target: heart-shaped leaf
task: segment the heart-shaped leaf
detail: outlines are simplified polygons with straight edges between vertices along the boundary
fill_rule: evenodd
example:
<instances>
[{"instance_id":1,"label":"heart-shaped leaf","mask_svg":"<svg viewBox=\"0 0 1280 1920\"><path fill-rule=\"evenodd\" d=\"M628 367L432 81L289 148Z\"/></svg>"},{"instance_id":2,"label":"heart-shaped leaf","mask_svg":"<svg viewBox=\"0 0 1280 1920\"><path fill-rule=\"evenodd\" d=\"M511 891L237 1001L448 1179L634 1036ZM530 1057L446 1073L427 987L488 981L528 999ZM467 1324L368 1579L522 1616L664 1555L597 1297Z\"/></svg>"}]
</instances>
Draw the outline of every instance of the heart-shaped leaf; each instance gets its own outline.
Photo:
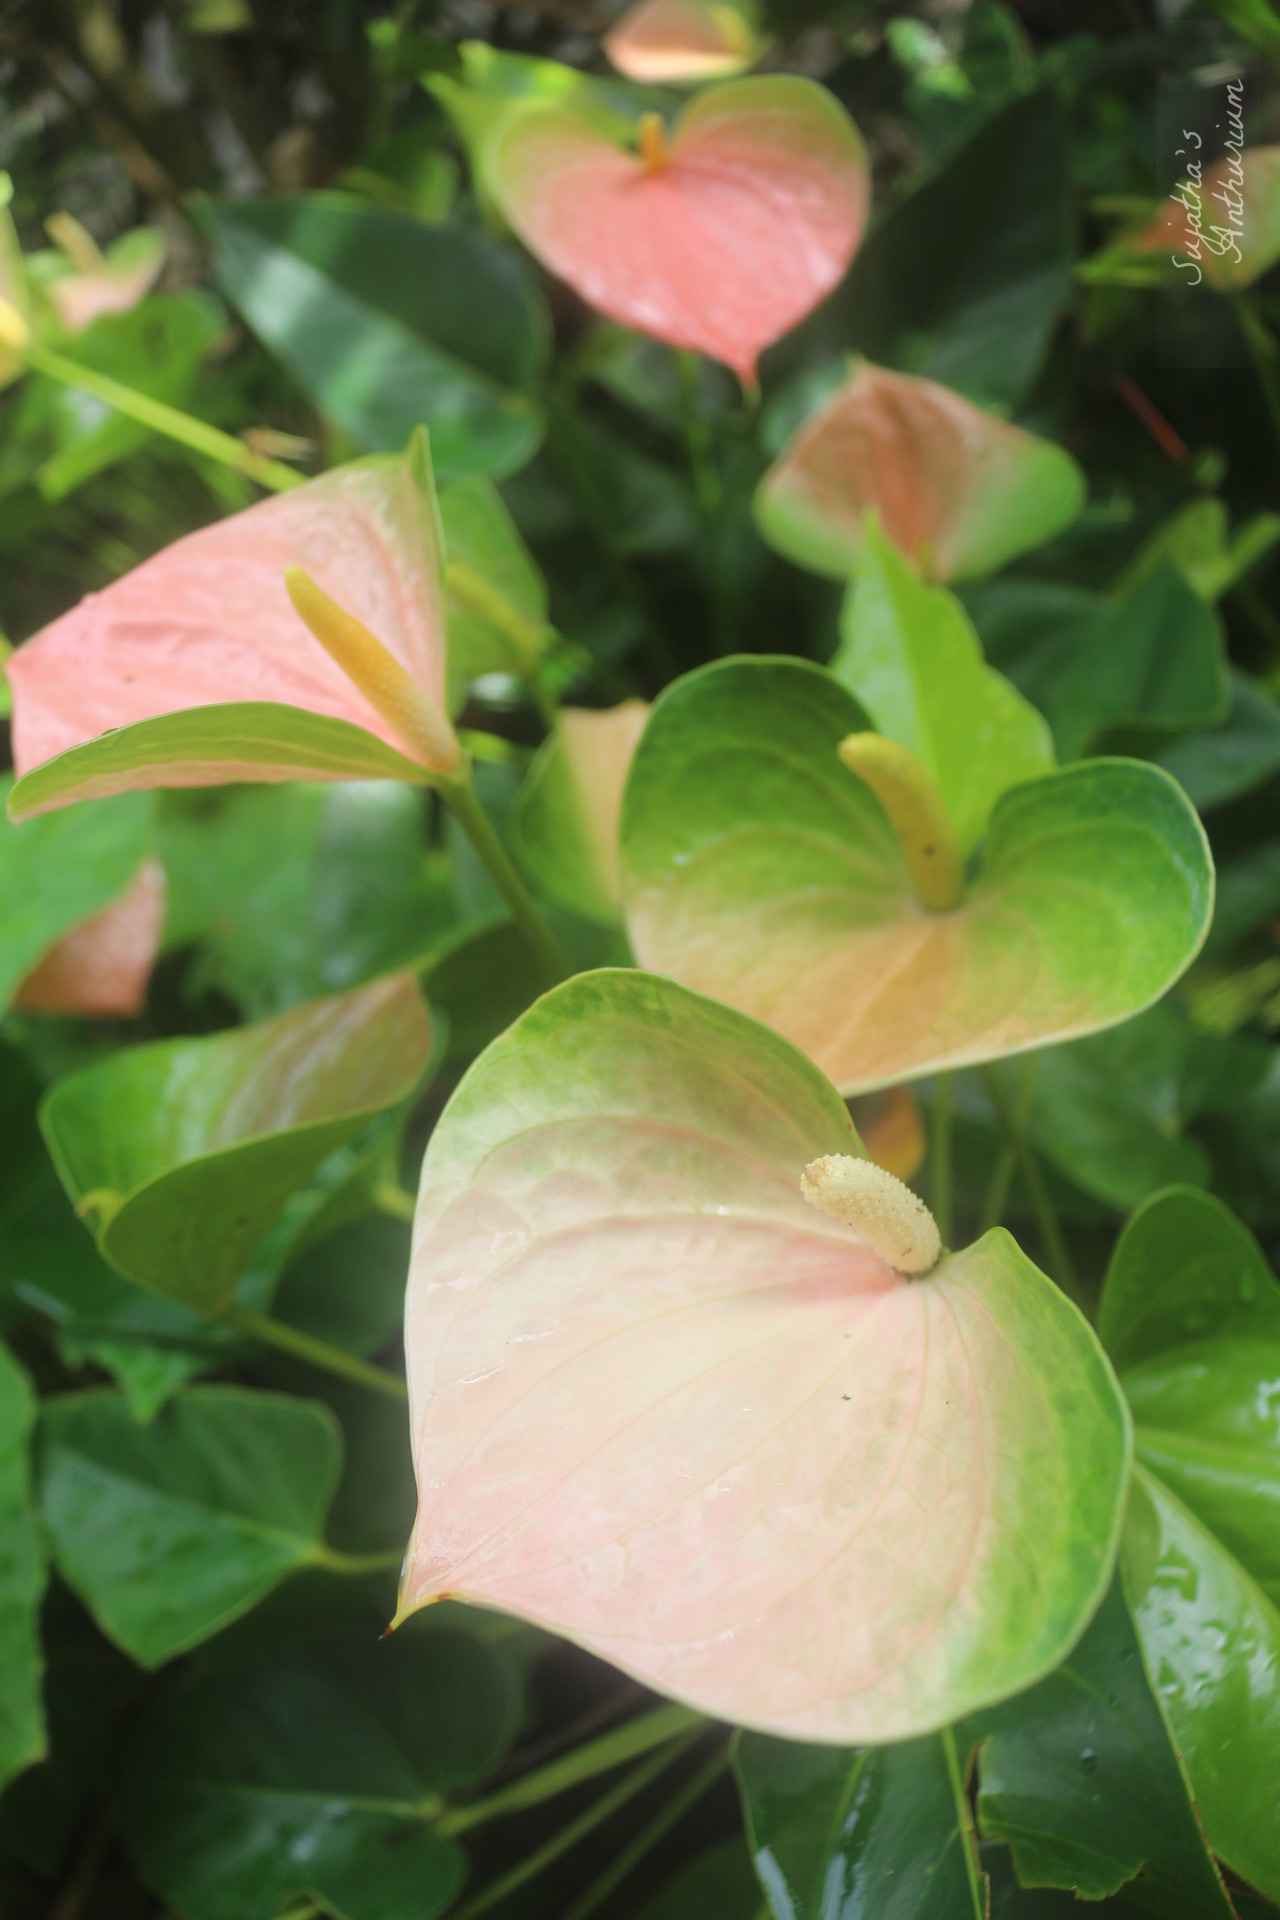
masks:
<instances>
[{"instance_id":1,"label":"heart-shaped leaf","mask_svg":"<svg viewBox=\"0 0 1280 1920\"><path fill-rule=\"evenodd\" d=\"M1117 1246L1104 1290L1099 1323L1135 1415L1139 1470L1122 1552L1122 1572L1149 1676L1196 1795L1211 1845L1233 1868L1273 1898L1280 1898L1280 1828L1275 1819L1274 1758L1280 1738L1280 1447L1275 1406L1280 1367L1280 1291L1254 1239L1220 1202L1206 1194L1175 1188L1137 1212Z\"/></svg>"},{"instance_id":2,"label":"heart-shaped leaf","mask_svg":"<svg viewBox=\"0 0 1280 1920\"><path fill-rule=\"evenodd\" d=\"M434 1132L424 1167L405 1329L420 1506L402 1587L401 1615L450 1592L551 1626L650 1684L713 1714L792 1737L876 1741L909 1737L1028 1684L1058 1662L1082 1630L1107 1581L1129 1460L1124 1406L1089 1329L1067 1301L999 1230L908 1281L857 1231L801 1195L802 1171L818 1193L832 1172L811 1162L860 1151L842 1101L805 1058L766 1029L668 982L627 970L581 975L543 998L473 1065ZM911 1244L896 1257L916 1257L927 1216L901 1186L879 1223ZM878 1194L894 1183L861 1161Z\"/></svg>"},{"instance_id":3,"label":"heart-shaped leaf","mask_svg":"<svg viewBox=\"0 0 1280 1920\"><path fill-rule=\"evenodd\" d=\"M478 230L426 222L336 194L318 193L265 200L198 203L192 210L211 243L214 280L268 348L285 363L318 407L362 447L375 451L399 448L420 420L429 419L435 456L443 479L514 472L532 458L542 434L541 414L529 391L542 372L550 331L544 305L521 260Z\"/></svg>"},{"instance_id":4,"label":"heart-shaped leaf","mask_svg":"<svg viewBox=\"0 0 1280 1920\"><path fill-rule=\"evenodd\" d=\"M45 1583L44 1553L31 1507L28 1458L29 1442L37 1407L29 1379L4 1347L0 1346L0 1561L0 1788L45 1753L45 1731L41 1692L42 1662L38 1612Z\"/></svg>"},{"instance_id":5,"label":"heart-shaped leaf","mask_svg":"<svg viewBox=\"0 0 1280 1920\"><path fill-rule=\"evenodd\" d=\"M49 950L22 983L14 1000L18 1010L62 1015L130 1017L140 1012L145 1002L148 981L161 941L165 918L166 884L164 868L153 858L144 862L123 894L76 927ZM84 858L79 845L76 859Z\"/></svg>"},{"instance_id":6,"label":"heart-shaped leaf","mask_svg":"<svg viewBox=\"0 0 1280 1920\"><path fill-rule=\"evenodd\" d=\"M767 1023L805 1050L845 1093L1024 1050L1114 1025L1157 999L1188 965L1203 940L1211 910L1212 872L1202 828L1179 789L1156 769L1127 759L1086 762L1014 788L994 808L976 872L959 905L947 912L921 911L901 848L877 799L841 762L836 748L867 719L848 693L822 670L795 660L757 658L717 663L676 683L659 699L637 752L624 802L622 849L627 924L638 960Z\"/></svg>"},{"instance_id":7,"label":"heart-shaped leaf","mask_svg":"<svg viewBox=\"0 0 1280 1920\"><path fill-rule=\"evenodd\" d=\"M340 996L314 1001L272 1020L199 1039L165 1042L124 1051L58 1082L44 1102L41 1122L60 1176L78 1211L95 1221L100 1252L130 1279L209 1314L225 1309L247 1257L290 1195L334 1149L352 1137L370 1117L412 1093L426 1064L430 1045L427 1013L412 978L398 974Z\"/></svg>"},{"instance_id":8,"label":"heart-shaped leaf","mask_svg":"<svg viewBox=\"0 0 1280 1920\"><path fill-rule=\"evenodd\" d=\"M791 441L760 484L755 507L762 533L786 557L823 573L845 578L860 566L868 514L875 513L891 542L928 576L943 580L970 578L995 571L1013 557L1051 538L1077 516L1084 501L1084 476L1062 449L973 406L958 394L931 380L891 372L863 361Z\"/></svg>"},{"instance_id":9,"label":"heart-shaped leaf","mask_svg":"<svg viewBox=\"0 0 1280 1920\"><path fill-rule=\"evenodd\" d=\"M725 79L754 64L761 48L744 9L732 0L634 0L604 37L603 47L613 67L631 79L646 84L692 84Z\"/></svg>"},{"instance_id":10,"label":"heart-shaped leaf","mask_svg":"<svg viewBox=\"0 0 1280 1920\"><path fill-rule=\"evenodd\" d=\"M227 1635L163 1691L142 1725L131 1754L120 1819L124 1839L144 1879L170 1908L194 1920L275 1920L298 1895L318 1895L327 1911L354 1920L429 1920L450 1906L466 1874L465 1855L432 1820L441 1793L478 1779L500 1762L517 1729L522 1705L520 1677L509 1651L464 1624L429 1621L388 1643L380 1638L385 1619L363 1594L337 1606L314 1577L282 1592L266 1609Z\"/></svg>"},{"instance_id":11,"label":"heart-shaped leaf","mask_svg":"<svg viewBox=\"0 0 1280 1920\"><path fill-rule=\"evenodd\" d=\"M632 699L608 710L561 709L554 733L533 764L515 816L519 848L525 866L552 898L573 912L610 925L621 917L618 839L624 788L635 749L650 713L647 703Z\"/></svg>"},{"instance_id":12,"label":"heart-shaped leaf","mask_svg":"<svg viewBox=\"0 0 1280 1920\"><path fill-rule=\"evenodd\" d=\"M431 761L363 693L309 631L285 588L285 571L302 567L373 635L438 722L442 768L453 740L444 718L444 617L440 606L436 522L428 467L415 451L409 458L360 461L174 543L100 594L92 595L16 651L6 667L14 695L14 751L20 780L10 806L16 815L132 787L215 784L228 779L376 777L424 780Z\"/></svg>"},{"instance_id":13,"label":"heart-shaped leaf","mask_svg":"<svg viewBox=\"0 0 1280 1920\"><path fill-rule=\"evenodd\" d=\"M1206 1845L1180 1764L1145 1679L1133 1628L1117 1581L1088 1631L1061 1668L1032 1691L980 1718L972 1730L981 1741L978 1813L983 1836L1010 1844L1021 1885L1069 1888L1085 1901L1101 1900L1129 1885L1141 1906L1170 1920L1229 1920L1234 1911Z\"/></svg>"},{"instance_id":14,"label":"heart-shaped leaf","mask_svg":"<svg viewBox=\"0 0 1280 1920\"><path fill-rule=\"evenodd\" d=\"M487 149L485 173L507 219L538 258L601 312L675 346L696 349L726 363L752 385L759 352L800 320L840 279L859 242L868 207L869 177L861 139L833 95L806 79L781 75L727 82L704 93L681 115L668 148L658 126L652 128L644 157L624 151L572 112L541 106L516 109L499 124Z\"/></svg>"},{"instance_id":15,"label":"heart-shaped leaf","mask_svg":"<svg viewBox=\"0 0 1280 1920\"><path fill-rule=\"evenodd\" d=\"M735 1742L735 1763L758 1877L775 1920L950 1920L985 1920L987 1903L964 1781L971 1745L948 1730L938 1735L882 1748L813 1746L748 1733Z\"/></svg>"},{"instance_id":16,"label":"heart-shaped leaf","mask_svg":"<svg viewBox=\"0 0 1280 1920\"><path fill-rule=\"evenodd\" d=\"M249 1610L289 1574L324 1558L323 1527L341 1463L341 1430L326 1406L273 1394L221 1386L189 1388L146 1426L137 1424L120 1394L107 1390L60 1396L43 1403L40 1432L40 1498L56 1565L107 1636L144 1667L155 1667L206 1639Z\"/></svg>"},{"instance_id":17,"label":"heart-shaped leaf","mask_svg":"<svg viewBox=\"0 0 1280 1920\"><path fill-rule=\"evenodd\" d=\"M946 590L927 586L873 525L865 531L862 564L842 610L841 643L830 670L855 695L879 731L911 750L933 776L962 851L966 855L982 836L995 801L1005 790L1050 771L1055 761L1046 721L1001 674L985 664L980 643L959 601Z\"/></svg>"},{"instance_id":18,"label":"heart-shaped leaf","mask_svg":"<svg viewBox=\"0 0 1280 1920\"><path fill-rule=\"evenodd\" d=\"M140 871L150 840L151 802L138 796L19 826L0 816L0 891L5 905L0 941L0 1005L5 1005L53 948L121 897ZM12 783L0 778L0 797L7 796Z\"/></svg>"}]
</instances>

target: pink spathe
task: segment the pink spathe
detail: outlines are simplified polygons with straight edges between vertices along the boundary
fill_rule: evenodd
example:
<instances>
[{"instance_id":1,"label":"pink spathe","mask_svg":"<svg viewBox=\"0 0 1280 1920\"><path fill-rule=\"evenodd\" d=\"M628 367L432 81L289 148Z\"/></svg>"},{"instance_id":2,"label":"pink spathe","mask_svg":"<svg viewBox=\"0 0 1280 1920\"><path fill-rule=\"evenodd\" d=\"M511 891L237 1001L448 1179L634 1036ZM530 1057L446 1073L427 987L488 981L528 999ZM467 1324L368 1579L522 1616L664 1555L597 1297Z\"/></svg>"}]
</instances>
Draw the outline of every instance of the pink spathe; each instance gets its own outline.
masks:
<instances>
[{"instance_id":1,"label":"pink spathe","mask_svg":"<svg viewBox=\"0 0 1280 1920\"><path fill-rule=\"evenodd\" d=\"M157 860L145 860L124 894L66 934L43 957L19 988L13 1004L20 1011L73 1016L132 1017L141 1011L164 927L167 891L165 871Z\"/></svg>"}]
</instances>

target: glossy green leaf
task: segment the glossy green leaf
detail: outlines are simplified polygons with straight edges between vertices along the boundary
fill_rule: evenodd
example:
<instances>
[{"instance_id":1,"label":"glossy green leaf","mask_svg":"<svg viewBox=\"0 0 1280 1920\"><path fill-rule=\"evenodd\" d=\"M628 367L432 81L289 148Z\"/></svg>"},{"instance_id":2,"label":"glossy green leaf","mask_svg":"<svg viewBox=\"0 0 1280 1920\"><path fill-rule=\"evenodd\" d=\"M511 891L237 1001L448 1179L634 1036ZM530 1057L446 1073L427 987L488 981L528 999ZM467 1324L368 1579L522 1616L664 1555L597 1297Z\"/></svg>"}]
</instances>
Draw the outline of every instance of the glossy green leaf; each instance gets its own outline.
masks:
<instances>
[{"instance_id":1,"label":"glossy green leaf","mask_svg":"<svg viewBox=\"0 0 1280 1920\"><path fill-rule=\"evenodd\" d=\"M0 1007L7 1003L26 977L61 938L105 908L128 887L149 848L151 804L144 796L125 796L104 804L20 825L0 813L0 896L5 904L0 930ZM0 777L0 804L13 787L9 779Z\"/></svg>"},{"instance_id":2,"label":"glossy green leaf","mask_svg":"<svg viewBox=\"0 0 1280 1920\"><path fill-rule=\"evenodd\" d=\"M1134 1412L1140 1472L1125 1536L1121 1568L1149 1676L1191 1781L1211 1844L1233 1868L1273 1898L1280 1897L1280 1828L1274 1820L1273 1757L1280 1734L1280 1444L1275 1411L1280 1384L1280 1291L1254 1239L1217 1199L1193 1191L1173 1190L1154 1199L1134 1216L1116 1248L1104 1291L1099 1323Z\"/></svg>"},{"instance_id":3,"label":"glossy green leaf","mask_svg":"<svg viewBox=\"0 0 1280 1920\"><path fill-rule=\"evenodd\" d=\"M842 1100L808 1061L767 1029L659 978L620 969L580 975L542 998L472 1066L431 1137L420 1192L405 1329L420 1507L403 1579L400 1618L444 1594L499 1608L557 1630L651 1685L718 1716L786 1736L844 1741L907 1738L1031 1682L1069 1650L1105 1587L1127 1472L1126 1416L1089 1329L1061 1295L999 1230L909 1282L852 1225L807 1202L799 1181L809 1162L861 1152Z\"/></svg>"},{"instance_id":4,"label":"glossy green leaf","mask_svg":"<svg viewBox=\"0 0 1280 1920\"><path fill-rule=\"evenodd\" d=\"M985 1920L986 1898L965 1788L968 1746L950 1732L883 1748L811 1747L748 1733L737 1737L735 1761L756 1868L773 1920Z\"/></svg>"},{"instance_id":5,"label":"glossy green leaf","mask_svg":"<svg viewBox=\"0 0 1280 1920\"><path fill-rule=\"evenodd\" d=\"M206 784L235 779L274 781L301 779L384 779L429 785L428 770L350 722L275 702L228 703L187 709L120 727L43 762L14 785L9 812L15 820L75 801L112 796L138 786Z\"/></svg>"},{"instance_id":6,"label":"glossy green leaf","mask_svg":"<svg viewBox=\"0 0 1280 1920\"><path fill-rule=\"evenodd\" d=\"M1088 1901L1103 1899L1136 1880L1133 1893L1143 1907L1170 1920L1180 1916L1227 1920L1234 1911L1206 1848L1184 1775L1146 1681L1133 1628L1117 1582L1088 1631L1061 1668L1029 1693L983 1717L974 1730L981 1737L978 1814L983 1836L1010 1844L1019 1880L1025 1887L1066 1887Z\"/></svg>"},{"instance_id":7,"label":"glossy green leaf","mask_svg":"<svg viewBox=\"0 0 1280 1920\"><path fill-rule=\"evenodd\" d=\"M498 672L529 678L551 638L546 583L495 486L477 477L446 488L439 499L446 556L445 580L448 617L447 679L450 712L460 709L470 683L486 674Z\"/></svg>"},{"instance_id":8,"label":"glossy green leaf","mask_svg":"<svg viewBox=\"0 0 1280 1920\"><path fill-rule=\"evenodd\" d=\"M531 392L542 371L549 339L546 309L519 258L478 231L420 221L327 192L255 201L205 201L195 213L212 246L214 279L268 348L279 356L318 407L365 449L399 449L419 422L430 421L434 459L442 482L477 473L501 475L515 471L533 455L541 436L541 417Z\"/></svg>"},{"instance_id":9,"label":"glossy green leaf","mask_svg":"<svg viewBox=\"0 0 1280 1920\"><path fill-rule=\"evenodd\" d=\"M56 1566L108 1637L144 1667L153 1668L210 1637L253 1607L286 1576L322 1558L324 1521L341 1466L341 1432L327 1409L312 1402L232 1387L195 1387L177 1397L148 1426L137 1425L121 1396L108 1390L54 1397L42 1407L40 1435L40 1500Z\"/></svg>"},{"instance_id":10,"label":"glossy green leaf","mask_svg":"<svg viewBox=\"0 0 1280 1920\"><path fill-rule=\"evenodd\" d=\"M913 750L935 779L964 854L981 840L994 803L1008 789L1050 771L1055 757L1045 720L1002 675L985 664L980 643L960 603L946 589L927 585L888 540L875 528L867 528L856 582L846 598L841 625L841 643L830 669L864 707L877 730Z\"/></svg>"},{"instance_id":11,"label":"glossy green leaf","mask_svg":"<svg viewBox=\"0 0 1280 1920\"><path fill-rule=\"evenodd\" d=\"M1139 1456L1197 1515L1280 1607L1280 1430L1276 1425L1280 1390L1280 1290L1255 1239L1217 1198L1191 1190L1176 1190L1155 1198L1135 1215L1119 1241L1109 1270L1101 1309L1100 1332L1119 1369L1137 1424Z\"/></svg>"},{"instance_id":12,"label":"glossy green leaf","mask_svg":"<svg viewBox=\"0 0 1280 1920\"><path fill-rule=\"evenodd\" d=\"M624 787L636 747L650 712L645 702L630 700L608 710L560 709L555 731L533 763L517 807L515 830L521 860L544 892L569 911L610 925L620 917L619 831Z\"/></svg>"},{"instance_id":13,"label":"glossy green leaf","mask_svg":"<svg viewBox=\"0 0 1280 1920\"><path fill-rule=\"evenodd\" d=\"M1148 1676L1185 1766L1210 1845L1241 1876L1273 1900L1280 1899L1280 1827L1275 1818L1275 1754L1280 1748L1280 1611L1234 1557L1157 1476L1139 1464L1135 1473L1120 1561L1125 1593L1135 1622Z\"/></svg>"},{"instance_id":14,"label":"glossy green leaf","mask_svg":"<svg viewBox=\"0 0 1280 1920\"><path fill-rule=\"evenodd\" d=\"M880 364L940 381L981 404L1016 409L1040 369L1052 330L1071 299L1072 221L1067 127L1054 96L1042 90L1012 103L878 224L838 292L789 340L777 359L786 366L810 365L818 355L843 356L852 348ZM974 210L998 208L1000 217L974 221Z\"/></svg>"},{"instance_id":15,"label":"glossy green leaf","mask_svg":"<svg viewBox=\"0 0 1280 1920\"><path fill-rule=\"evenodd\" d=\"M27 1375L0 1345L0 1787L44 1755L46 1744L41 1688L43 1664L39 1630L39 1609L45 1583L44 1551L32 1509L30 1491L29 1442L36 1415L36 1398Z\"/></svg>"},{"instance_id":16,"label":"glossy green leaf","mask_svg":"<svg viewBox=\"0 0 1280 1920\"><path fill-rule=\"evenodd\" d=\"M99 1249L109 1261L136 1282L209 1314L226 1308L247 1257L297 1186L374 1114L408 1097L420 1078L431 1046L426 1012L411 977L396 974L342 996L311 1002L270 1021L201 1039L173 1041L125 1051L58 1083L43 1105L42 1125L63 1183L81 1214L95 1223Z\"/></svg>"},{"instance_id":17,"label":"glossy green leaf","mask_svg":"<svg viewBox=\"0 0 1280 1920\"><path fill-rule=\"evenodd\" d=\"M501 1758L518 1727L522 1703L515 1664L476 1631L426 1621L386 1643L383 1616L363 1595L336 1606L311 1583L279 1599L216 1646L166 1691L144 1723L130 1757L130 1785L122 1811L123 1835L145 1881L170 1906L191 1920L274 1920L290 1897L311 1897L345 1920L427 1920L449 1907L465 1876L465 1856L430 1822L440 1794L484 1776Z\"/></svg>"},{"instance_id":18,"label":"glossy green leaf","mask_svg":"<svg viewBox=\"0 0 1280 1920\"><path fill-rule=\"evenodd\" d=\"M1037 686L1037 699L1051 724L1063 760L1077 759L1102 731L1119 727L1172 732L1217 726L1227 713L1228 685L1220 624L1211 609L1167 561L1159 566L1122 598L1106 602L1077 644L1069 649L1057 670Z\"/></svg>"},{"instance_id":19,"label":"glossy green leaf","mask_svg":"<svg viewBox=\"0 0 1280 1920\"><path fill-rule=\"evenodd\" d=\"M622 840L626 921L639 962L769 1023L807 1051L845 1093L1048 1044L1116 1024L1157 999L1188 965L1204 938L1212 901L1212 876L1204 834L1183 795L1160 771L1126 759L1086 762L1012 789L997 802L973 878L953 912L921 912L899 845L878 802L837 758L839 742L867 725L863 711L830 675L796 660L730 660L688 675L661 696L640 744L624 801Z\"/></svg>"}]
</instances>

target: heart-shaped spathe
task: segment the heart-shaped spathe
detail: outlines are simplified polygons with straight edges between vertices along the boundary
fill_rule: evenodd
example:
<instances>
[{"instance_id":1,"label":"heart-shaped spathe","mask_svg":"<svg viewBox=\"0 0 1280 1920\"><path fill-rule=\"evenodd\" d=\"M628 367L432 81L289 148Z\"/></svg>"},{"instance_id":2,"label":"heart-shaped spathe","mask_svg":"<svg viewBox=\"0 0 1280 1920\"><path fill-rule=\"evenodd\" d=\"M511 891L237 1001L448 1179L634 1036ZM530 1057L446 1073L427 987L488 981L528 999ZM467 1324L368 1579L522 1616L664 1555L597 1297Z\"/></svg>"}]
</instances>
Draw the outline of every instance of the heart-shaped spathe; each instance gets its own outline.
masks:
<instances>
[{"instance_id":1,"label":"heart-shaped spathe","mask_svg":"<svg viewBox=\"0 0 1280 1920\"><path fill-rule=\"evenodd\" d=\"M501 124L486 155L485 177L511 224L538 258L600 312L674 346L699 350L723 362L752 385L760 352L801 320L839 282L861 238L869 203L869 171L858 131L833 96L812 82L792 75L730 81L701 95L680 118L670 142L641 157L623 150L572 112L542 105L515 109Z\"/></svg>"},{"instance_id":2,"label":"heart-shaped spathe","mask_svg":"<svg viewBox=\"0 0 1280 1920\"><path fill-rule=\"evenodd\" d=\"M694 83L727 78L754 63L760 45L745 14L737 6L718 0L635 0L604 38L604 49L612 65L632 80L651 85Z\"/></svg>"},{"instance_id":3,"label":"heart-shaped spathe","mask_svg":"<svg viewBox=\"0 0 1280 1920\"><path fill-rule=\"evenodd\" d=\"M472 1065L429 1145L417 1213L405 1341L420 1506L403 1579L401 1616L446 1595L501 1608L560 1632L656 1688L729 1720L798 1738L882 1742L929 1730L1028 1684L1066 1655L1106 1586L1127 1476L1129 1439L1123 1400L1086 1322L1001 1230L909 1281L857 1229L802 1197L802 1175L868 1167L840 1097L802 1055L752 1020L630 968L578 976L542 999Z\"/></svg>"}]
</instances>

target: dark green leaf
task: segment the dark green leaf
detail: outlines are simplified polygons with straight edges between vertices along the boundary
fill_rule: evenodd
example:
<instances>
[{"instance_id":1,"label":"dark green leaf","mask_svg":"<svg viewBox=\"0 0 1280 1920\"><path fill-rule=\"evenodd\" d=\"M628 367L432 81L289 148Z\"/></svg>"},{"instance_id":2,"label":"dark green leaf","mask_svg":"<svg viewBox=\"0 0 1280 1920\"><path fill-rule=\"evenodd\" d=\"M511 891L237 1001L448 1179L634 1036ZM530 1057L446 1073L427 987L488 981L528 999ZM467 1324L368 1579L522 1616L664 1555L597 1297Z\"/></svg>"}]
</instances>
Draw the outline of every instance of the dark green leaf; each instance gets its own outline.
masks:
<instances>
[{"instance_id":1,"label":"dark green leaf","mask_svg":"<svg viewBox=\"0 0 1280 1920\"><path fill-rule=\"evenodd\" d=\"M231 1387L197 1387L175 1398L148 1427L138 1426L120 1395L101 1390L53 1398L41 1410L40 1497L56 1564L108 1637L145 1667L155 1667L216 1633L254 1606L288 1574L323 1558L323 1527L342 1458L339 1428L327 1410L314 1403Z\"/></svg>"},{"instance_id":2,"label":"dark green leaf","mask_svg":"<svg viewBox=\"0 0 1280 1920\"><path fill-rule=\"evenodd\" d=\"M984 1920L985 1901L964 1786L965 1759L952 1732L881 1748L819 1747L746 1732L737 1737L736 1763L756 1869L775 1920L953 1920Z\"/></svg>"},{"instance_id":3,"label":"dark green leaf","mask_svg":"<svg viewBox=\"0 0 1280 1920\"><path fill-rule=\"evenodd\" d=\"M203 202L196 215L212 245L214 278L268 347L288 366L315 404L366 449L399 450L418 423L430 420L434 463L442 482L473 473L509 474L530 459L542 434L539 410L529 395L545 360L548 327L545 309L518 254L471 229L426 223L334 194L312 194L255 202Z\"/></svg>"},{"instance_id":4,"label":"dark green leaf","mask_svg":"<svg viewBox=\"0 0 1280 1920\"><path fill-rule=\"evenodd\" d=\"M37 1406L27 1376L4 1348L0 1346L0 1787L44 1754L46 1746L41 1694L42 1661L38 1623L39 1606L45 1583L44 1556L30 1501L29 1443Z\"/></svg>"},{"instance_id":5,"label":"dark green leaf","mask_svg":"<svg viewBox=\"0 0 1280 1920\"><path fill-rule=\"evenodd\" d=\"M1158 1916L1200 1916L1228 1920L1233 1911L1203 1841L1183 1775L1145 1680L1132 1625L1117 1583L1074 1653L1052 1677L981 1720L979 1819L984 1836L1011 1844L1019 1880L1025 1886L1071 1888L1082 1899L1100 1900L1140 1876L1133 1891L1140 1904Z\"/></svg>"},{"instance_id":6,"label":"dark green leaf","mask_svg":"<svg viewBox=\"0 0 1280 1920\"><path fill-rule=\"evenodd\" d=\"M1225 721L1217 727L1184 735L1153 756L1178 780L1201 813L1211 809L1258 785L1280 770L1280 709L1255 681L1241 672L1232 672L1229 710Z\"/></svg>"}]
</instances>

